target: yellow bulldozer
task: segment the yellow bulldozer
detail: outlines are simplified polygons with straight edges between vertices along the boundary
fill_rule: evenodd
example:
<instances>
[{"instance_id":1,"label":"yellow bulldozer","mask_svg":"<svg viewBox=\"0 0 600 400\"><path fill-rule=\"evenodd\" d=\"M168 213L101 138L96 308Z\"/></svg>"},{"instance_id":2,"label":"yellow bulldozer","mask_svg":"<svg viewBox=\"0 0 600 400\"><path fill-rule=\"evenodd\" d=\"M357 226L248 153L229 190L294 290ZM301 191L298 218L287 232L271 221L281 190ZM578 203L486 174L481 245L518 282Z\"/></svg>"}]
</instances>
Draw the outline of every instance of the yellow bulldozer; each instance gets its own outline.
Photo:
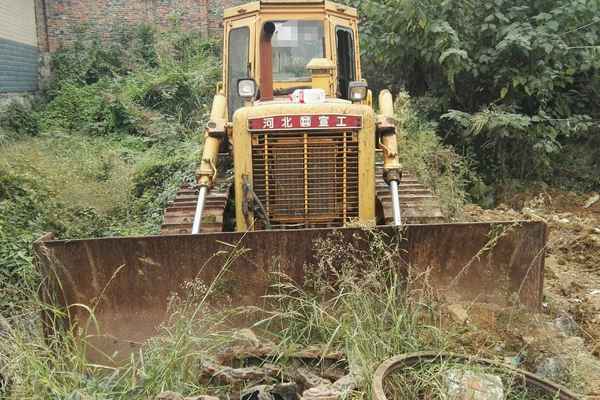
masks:
<instances>
[{"instance_id":1,"label":"yellow bulldozer","mask_svg":"<svg viewBox=\"0 0 600 400\"><path fill-rule=\"evenodd\" d=\"M356 9L325 0L261 0L224 10L223 82L218 85L204 136L204 144L194 187L183 187L166 210L159 236L56 240L49 234L34 243L37 256L46 279L43 294L68 311L65 323L85 325L93 308L97 325L93 348L100 354L127 353L155 333L167 316L167 304L172 294L186 289L184 283L198 278L208 283L217 278L234 245L246 249L231 262L224 285L228 294L227 307L261 304L270 286L272 271L284 272L300 283L314 259L314 242L336 232L337 236L361 246L360 237L368 239L365 226L391 238L401 238L401 257L406 265L430 272L430 280L441 293L454 299L522 305L535 309L541 305L546 227L542 222L515 221L508 223L445 223L437 198L408 171L401 170L392 96L387 89L378 94L379 113L374 110L372 95L361 73Z\"/></svg>"}]
</instances>

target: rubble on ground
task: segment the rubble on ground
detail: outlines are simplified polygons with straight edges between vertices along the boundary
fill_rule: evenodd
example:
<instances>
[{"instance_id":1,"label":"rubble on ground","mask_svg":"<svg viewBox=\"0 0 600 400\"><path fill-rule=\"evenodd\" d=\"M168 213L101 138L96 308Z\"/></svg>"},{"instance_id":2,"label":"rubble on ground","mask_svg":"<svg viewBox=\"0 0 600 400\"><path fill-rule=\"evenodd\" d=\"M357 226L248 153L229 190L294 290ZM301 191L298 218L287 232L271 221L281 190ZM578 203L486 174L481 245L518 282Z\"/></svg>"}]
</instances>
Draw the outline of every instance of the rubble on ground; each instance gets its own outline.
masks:
<instances>
[{"instance_id":1,"label":"rubble on ground","mask_svg":"<svg viewBox=\"0 0 600 400\"><path fill-rule=\"evenodd\" d=\"M504 205L492 210L485 210L471 204L465 208L465 219L469 221L506 221L522 219L528 220L535 219L546 221L549 229L548 244L546 251L544 283L544 307L542 312L529 320L520 320L511 315L497 327L484 326L488 335L495 335L496 339L510 342L513 349L523 353L525 366L530 370L548 377L576 376L584 393L600 394L600 310L600 195L593 193L586 195L561 192L549 192L529 196L521 194L503 200ZM467 307L470 321L474 320L472 309ZM474 321L475 329L481 328L479 321Z\"/></svg>"},{"instance_id":2,"label":"rubble on ground","mask_svg":"<svg viewBox=\"0 0 600 400\"><path fill-rule=\"evenodd\" d=\"M591 196L549 193L531 200L507 201L505 205L493 210L484 210L476 206L466 206L464 219L472 221L509 221L523 219L545 220L549 228L548 246L546 250L544 286L544 304L539 313L529 313L517 308L503 308L495 305L474 303L465 304L457 303L444 306L448 321L459 327L459 333L453 351L469 354L481 354L514 367L523 368L558 383L569 383L569 387L584 394L599 394L600 388L600 201ZM250 330L240 332L230 347L219 354L213 366L205 371L211 379L224 379L260 385L275 385L283 380L296 385L299 398L306 400L332 400L347 397L347 393L361 386L348 371L339 366L344 354L334 353L324 356L323 349L318 347L305 349L296 355L298 360L322 359L331 361L315 368L299 363L283 368L270 364L269 355L275 352L276 347L273 343L257 338ZM482 385L490 384L490 391L482 397L465 397L465 386L449 390L449 398L477 400L499 398L500 389L495 378L484 379L456 373L453 377L460 382L463 378ZM263 360L256 365L248 366L241 362L248 359ZM568 377L576 377L576 382L565 382ZM218 369L215 364L227 367Z\"/></svg>"},{"instance_id":3,"label":"rubble on ground","mask_svg":"<svg viewBox=\"0 0 600 400\"><path fill-rule=\"evenodd\" d=\"M164 391L156 396L153 400L219 400L219 398L215 396L203 395L199 395L195 396L185 397L181 394L177 392L169 391Z\"/></svg>"},{"instance_id":4,"label":"rubble on ground","mask_svg":"<svg viewBox=\"0 0 600 400\"><path fill-rule=\"evenodd\" d=\"M299 400L297 384L291 383L280 383L282 384L266 385L258 385L245 390L240 396L240 400Z\"/></svg>"},{"instance_id":5,"label":"rubble on ground","mask_svg":"<svg viewBox=\"0 0 600 400\"><path fill-rule=\"evenodd\" d=\"M485 373L456 368L452 368L447 371L445 379L446 383L446 395L448 400L504 400L504 387L500 376Z\"/></svg>"}]
</instances>

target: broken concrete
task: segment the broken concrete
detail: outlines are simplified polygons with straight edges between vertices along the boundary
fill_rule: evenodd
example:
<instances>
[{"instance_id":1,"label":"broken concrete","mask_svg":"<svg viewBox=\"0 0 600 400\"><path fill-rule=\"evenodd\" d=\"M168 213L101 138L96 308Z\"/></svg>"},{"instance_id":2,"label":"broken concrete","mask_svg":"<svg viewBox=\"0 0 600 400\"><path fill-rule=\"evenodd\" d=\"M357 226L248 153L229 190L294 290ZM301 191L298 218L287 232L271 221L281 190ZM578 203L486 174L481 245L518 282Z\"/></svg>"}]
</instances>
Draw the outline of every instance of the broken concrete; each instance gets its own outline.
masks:
<instances>
[{"instance_id":1,"label":"broken concrete","mask_svg":"<svg viewBox=\"0 0 600 400\"><path fill-rule=\"evenodd\" d=\"M310 369L301 367L296 369L292 375L292 377L296 383L300 386L300 391L303 392L314 387L324 385L328 385L332 382L324 378L315 373Z\"/></svg>"},{"instance_id":2,"label":"broken concrete","mask_svg":"<svg viewBox=\"0 0 600 400\"><path fill-rule=\"evenodd\" d=\"M213 363L205 362L202 366L202 371L199 379L201 383L205 384L212 383L227 385L231 385L235 387L239 387L248 382L270 382L275 381L277 376L281 375L281 369L275 365L269 364L264 364L260 367L256 366L240 368L233 368Z\"/></svg>"},{"instance_id":3,"label":"broken concrete","mask_svg":"<svg viewBox=\"0 0 600 400\"><path fill-rule=\"evenodd\" d=\"M342 393L331 385L322 385L310 389L303 392L302 396L302 400L337 400L342 397Z\"/></svg>"},{"instance_id":4,"label":"broken concrete","mask_svg":"<svg viewBox=\"0 0 600 400\"><path fill-rule=\"evenodd\" d=\"M446 380L447 400L504 400L504 387L502 381L499 376L455 368L453 368L447 371Z\"/></svg>"}]
</instances>

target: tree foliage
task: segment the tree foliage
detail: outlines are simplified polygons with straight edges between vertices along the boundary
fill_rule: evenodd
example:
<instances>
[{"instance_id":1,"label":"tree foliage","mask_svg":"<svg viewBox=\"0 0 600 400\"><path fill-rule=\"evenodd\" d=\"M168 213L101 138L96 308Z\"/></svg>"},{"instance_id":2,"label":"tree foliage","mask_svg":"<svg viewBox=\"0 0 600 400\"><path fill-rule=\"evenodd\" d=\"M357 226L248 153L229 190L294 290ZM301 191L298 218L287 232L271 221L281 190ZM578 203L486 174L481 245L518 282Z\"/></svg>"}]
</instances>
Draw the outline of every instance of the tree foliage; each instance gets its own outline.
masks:
<instances>
[{"instance_id":1,"label":"tree foliage","mask_svg":"<svg viewBox=\"0 0 600 400\"><path fill-rule=\"evenodd\" d=\"M428 96L436 99L428 113L436 119L441 117L440 132L446 140L474 157L489 180L497 178L548 179L558 172L561 149L569 144L592 140L596 145L600 142L600 1L596 0L492 0L484 2L457 0L349 0L362 11L362 49L368 77L376 77L369 83L376 88L387 86L397 90L404 86L413 96Z\"/></svg>"}]
</instances>

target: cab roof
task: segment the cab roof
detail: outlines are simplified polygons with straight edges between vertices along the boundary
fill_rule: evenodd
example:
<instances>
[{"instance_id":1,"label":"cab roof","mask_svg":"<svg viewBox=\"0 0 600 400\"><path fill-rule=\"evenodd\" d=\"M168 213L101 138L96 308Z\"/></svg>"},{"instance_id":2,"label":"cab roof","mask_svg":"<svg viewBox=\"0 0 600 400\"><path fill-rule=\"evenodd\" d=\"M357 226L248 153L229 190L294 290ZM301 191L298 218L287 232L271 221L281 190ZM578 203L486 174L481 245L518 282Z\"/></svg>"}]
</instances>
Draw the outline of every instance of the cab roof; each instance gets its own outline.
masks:
<instances>
[{"instance_id":1,"label":"cab roof","mask_svg":"<svg viewBox=\"0 0 600 400\"><path fill-rule=\"evenodd\" d=\"M297 9L302 9L315 8L333 12L356 18L358 14L355 8L326 0L260 0L225 9L224 12L224 19L232 18L253 13L258 13L262 10L287 10L294 11Z\"/></svg>"}]
</instances>

